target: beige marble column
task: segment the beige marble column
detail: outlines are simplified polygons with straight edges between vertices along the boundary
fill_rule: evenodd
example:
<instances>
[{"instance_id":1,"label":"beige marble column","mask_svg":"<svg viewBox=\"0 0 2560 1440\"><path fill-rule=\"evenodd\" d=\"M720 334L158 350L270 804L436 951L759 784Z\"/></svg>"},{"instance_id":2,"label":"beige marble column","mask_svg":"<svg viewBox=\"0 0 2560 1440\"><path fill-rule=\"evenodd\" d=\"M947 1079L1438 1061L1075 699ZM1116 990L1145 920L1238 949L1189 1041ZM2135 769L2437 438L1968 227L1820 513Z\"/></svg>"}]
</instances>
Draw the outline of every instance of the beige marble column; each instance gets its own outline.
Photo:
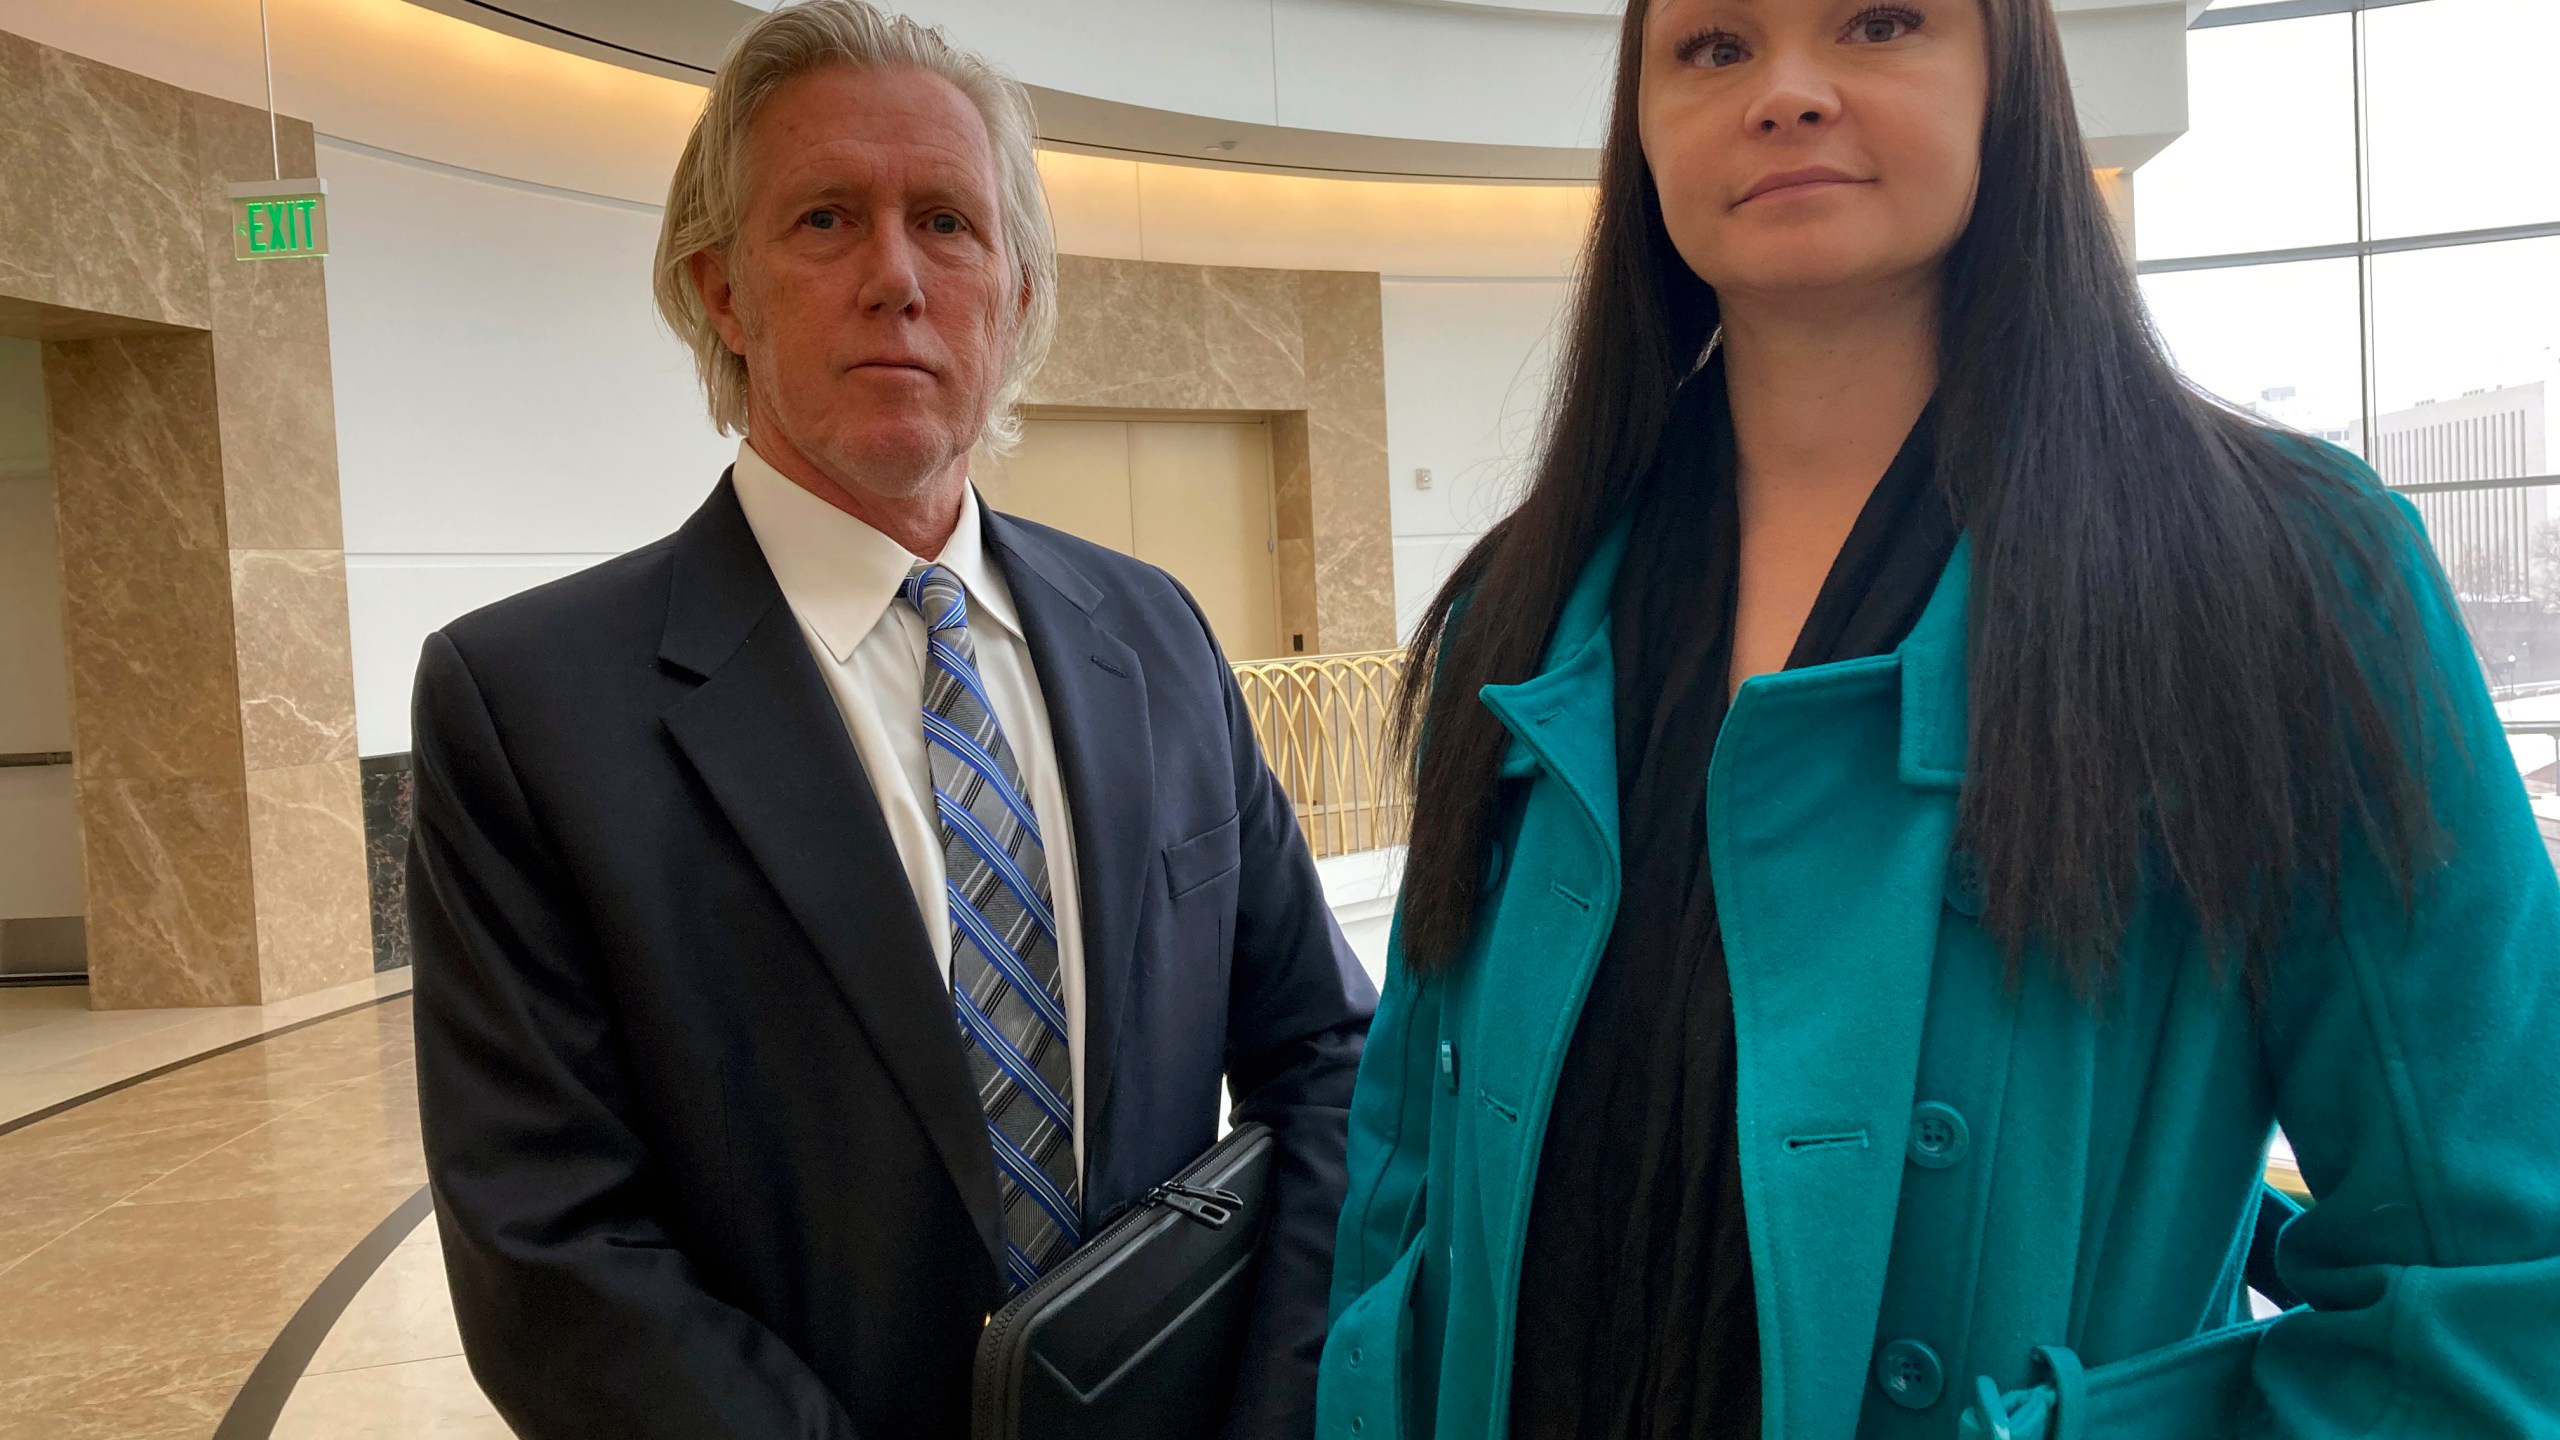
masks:
<instances>
[{"instance_id":1,"label":"beige marble column","mask_svg":"<svg viewBox=\"0 0 2560 1440\"><path fill-rule=\"evenodd\" d=\"M1282 633L1290 637L1291 654L1326 654L1317 606L1316 543L1308 413L1302 409L1272 414L1270 421L1274 495L1275 564Z\"/></svg>"},{"instance_id":2,"label":"beige marble column","mask_svg":"<svg viewBox=\"0 0 2560 1440\"><path fill-rule=\"evenodd\" d=\"M1376 274L1298 271L1307 391L1308 465L1317 628L1329 653L1381 649L1396 644L1392 525L1389 504L1380 281Z\"/></svg>"},{"instance_id":3,"label":"beige marble column","mask_svg":"<svg viewBox=\"0 0 2560 1440\"><path fill-rule=\"evenodd\" d=\"M320 261L235 262L226 185L274 174L266 115L0 34L0 292L0 328L43 339L61 551L75 774L85 834L92 1004L102 1007L260 1003L361 977L371 962L323 274ZM279 128L286 174L314 173L311 129L290 119Z\"/></svg>"},{"instance_id":4,"label":"beige marble column","mask_svg":"<svg viewBox=\"0 0 2560 1440\"><path fill-rule=\"evenodd\" d=\"M206 97L191 98L202 198L204 256L213 311L213 354L249 855L256 923L260 997L272 1000L354 980L372 971L370 889L366 867L323 265L315 261L236 261L226 185L272 175L264 114ZM310 175L316 170L309 127L297 124L285 139L284 173Z\"/></svg>"},{"instance_id":5,"label":"beige marble column","mask_svg":"<svg viewBox=\"0 0 2560 1440\"><path fill-rule=\"evenodd\" d=\"M261 998L251 879L211 336L188 334L56 342L45 353L78 804L82 819L93 1004L103 1007L250 1004Z\"/></svg>"}]
</instances>

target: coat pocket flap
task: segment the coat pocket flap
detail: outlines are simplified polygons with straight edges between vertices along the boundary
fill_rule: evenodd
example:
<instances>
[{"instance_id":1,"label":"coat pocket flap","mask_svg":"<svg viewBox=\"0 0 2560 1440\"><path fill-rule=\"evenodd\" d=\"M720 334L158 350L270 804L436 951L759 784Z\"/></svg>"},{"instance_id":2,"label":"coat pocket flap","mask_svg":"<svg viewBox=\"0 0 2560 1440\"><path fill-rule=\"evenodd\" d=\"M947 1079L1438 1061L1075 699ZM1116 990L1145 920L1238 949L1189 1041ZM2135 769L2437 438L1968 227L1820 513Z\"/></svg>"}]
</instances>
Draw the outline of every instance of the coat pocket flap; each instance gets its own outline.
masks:
<instances>
[{"instance_id":1,"label":"coat pocket flap","mask_svg":"<svg viewBox=\"0 0 2560 1440\"><path fill-rule=\"evenodd\" d=\"M1239 816L1231 816L1202 833L1164 848L1162 853L1169 898L1178 899L1239 867Z\"/></svg>"}]
</instances>

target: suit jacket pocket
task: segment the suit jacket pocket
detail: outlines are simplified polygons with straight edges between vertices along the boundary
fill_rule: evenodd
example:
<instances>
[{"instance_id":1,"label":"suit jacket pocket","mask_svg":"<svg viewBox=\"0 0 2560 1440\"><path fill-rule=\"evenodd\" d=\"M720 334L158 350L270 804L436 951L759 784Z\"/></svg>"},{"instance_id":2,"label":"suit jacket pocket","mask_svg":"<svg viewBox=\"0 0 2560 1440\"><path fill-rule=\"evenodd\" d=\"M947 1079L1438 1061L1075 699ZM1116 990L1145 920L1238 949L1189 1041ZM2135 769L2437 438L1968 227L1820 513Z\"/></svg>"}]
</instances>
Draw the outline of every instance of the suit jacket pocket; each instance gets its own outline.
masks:
<instances>
[{"instance_id":1,"label":"suit jacket pocket","mask_svg":"<svg viewBox=\"0 0 2560 1440\"><path fill-rule=\"evenodd\" d=\"M1233 815L1200 834L1166 847L1162 853L1169 900L1178 901L1190 893L1229 874L1239 866L1239 818Z\"/></svg>"}]
</instances>

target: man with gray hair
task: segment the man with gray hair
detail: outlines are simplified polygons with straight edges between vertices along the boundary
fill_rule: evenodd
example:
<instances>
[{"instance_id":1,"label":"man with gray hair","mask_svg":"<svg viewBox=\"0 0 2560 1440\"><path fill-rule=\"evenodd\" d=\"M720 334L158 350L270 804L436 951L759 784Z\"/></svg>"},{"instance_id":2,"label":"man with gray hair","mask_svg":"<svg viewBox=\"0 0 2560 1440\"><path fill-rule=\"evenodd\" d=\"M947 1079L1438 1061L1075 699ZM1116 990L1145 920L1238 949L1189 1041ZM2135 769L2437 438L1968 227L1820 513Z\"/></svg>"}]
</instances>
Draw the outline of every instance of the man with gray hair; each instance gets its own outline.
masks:
<instances>
[{"instance_id":1,"label":"man with gray hair","mask_svg":"<svg viewBox=\"0 0 2560 1440\"><path fill-rule=\"evenodd\" d=\"M1003 448L1054 321L1054 256L1021 89L934 32L851 0L810 0L757 20L724 65L672 181L656 271L660 310L694 350L716 424L745 438L707 503L671 538L458 620L427 640L415 697L416 818L410 865L422 1119L456 1311L474 1376L523 1437L959 1437L969 1428L971 1360L987 1316L1213 1143L1220 1081L1279 1141L1273 1209L1235 1393L1195 1397L1238 1437L1310 1434L1352 1081L1375 993L1334 926L1289 806L1261 759L1236 684L1192 598L1144 563L982 508L967 476L973 447Z\"/></svg>"}]
</instances>

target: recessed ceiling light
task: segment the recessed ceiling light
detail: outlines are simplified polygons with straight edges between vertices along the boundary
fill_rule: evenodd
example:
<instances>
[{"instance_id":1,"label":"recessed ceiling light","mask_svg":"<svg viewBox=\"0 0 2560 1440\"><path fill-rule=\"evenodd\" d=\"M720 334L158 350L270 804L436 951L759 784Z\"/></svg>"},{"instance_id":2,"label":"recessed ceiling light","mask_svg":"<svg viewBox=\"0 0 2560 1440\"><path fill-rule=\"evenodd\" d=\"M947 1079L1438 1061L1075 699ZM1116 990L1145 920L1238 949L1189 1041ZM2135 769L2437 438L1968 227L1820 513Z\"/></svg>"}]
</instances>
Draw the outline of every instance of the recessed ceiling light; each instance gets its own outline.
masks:
<instances>
[{"instance_id":1,"label":"recessed ceiling light","mask_svg":"<svg viewBox=\"0 0 2560 1440\"><path fill-rule=\"evenodd\" d=\"M1205 151L1220 152L1231 152L1237 149L1239 142L1234 139L1225 139L1203 147Z\"/></svg>"}]
</instances>

